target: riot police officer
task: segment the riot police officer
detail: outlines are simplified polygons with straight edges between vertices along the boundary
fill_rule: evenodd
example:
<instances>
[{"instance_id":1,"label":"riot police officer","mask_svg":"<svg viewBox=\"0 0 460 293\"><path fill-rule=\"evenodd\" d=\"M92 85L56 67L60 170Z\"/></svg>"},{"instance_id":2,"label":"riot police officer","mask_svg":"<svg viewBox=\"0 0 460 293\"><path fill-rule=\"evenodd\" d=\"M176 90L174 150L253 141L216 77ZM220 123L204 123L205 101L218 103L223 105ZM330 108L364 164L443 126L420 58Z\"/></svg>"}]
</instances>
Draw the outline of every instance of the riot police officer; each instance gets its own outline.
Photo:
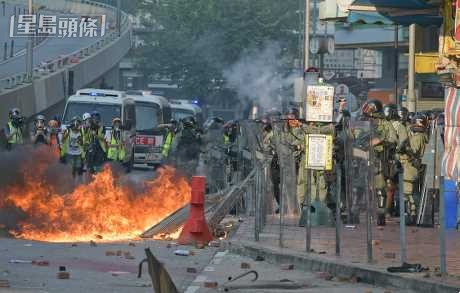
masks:
<instances>
[{"instance_id":1,"label":"riot police officer","mask_svg":"<svg viewBox=\"0 0 460 293\"><path fill-rule=\"evenodd\" d=\"M50 132L48 128L46 126L46 119L44 115L37 115L34 121L33 128L30 133L30 135L31 143L36 145L39 144L50 144Z\"/></svg>"},{"instance_id":2,"label":"riot police officer","mask_svg":"<svg viewBox=\"0 0 460 293\"><path fill-rule=\"evenodd\" d=\"M428 140L428 137L426 133L427 127L427 119L423 114L419 113L414 116L410 126L411 134L406 144L400 149L400 159L403 169L403 190L405 198L406 212L409 217L407 224L412 225L416 225L417 205L420 199L420 191L418 187L419 186L420 174L422 166L422 160Z\"/></svg>"},{"instance_id":3,"label":"riot police officer","mask_svg":"<svg viewBox=\"0 0 460 293\"><path fill-rule=\"evenodd\" d=\"M385 178L384 169L388 167L388 158L385 157L389 154L388 150L394 147L397 142L397 137L396 132L392 124L384 118L383 107L382 103L377 100L370 100L363 105L362 112L363 116L367 118L371 121L372 132L371 143L371 150L373 153L373 157L374 175L373 186L375 191L377 202L378 212L377 224L381 226L385 225L385 221L387 188Z\"/></svg>"},{"instance_id":4,"label":"riot police officer","mask_svg":"<svg viewBox=\"0 0 460 293\"><path fill-rule=\"evenodd\" d=\"M6 146L7 150L12 150L13 146L20 145L24 144L24 119L22 115L21 116L21 112L18 108L14 108L9 111L9 118L6 126L4 129L5 137L6 135L7 144Z\"/></svg>"}]
</instances>

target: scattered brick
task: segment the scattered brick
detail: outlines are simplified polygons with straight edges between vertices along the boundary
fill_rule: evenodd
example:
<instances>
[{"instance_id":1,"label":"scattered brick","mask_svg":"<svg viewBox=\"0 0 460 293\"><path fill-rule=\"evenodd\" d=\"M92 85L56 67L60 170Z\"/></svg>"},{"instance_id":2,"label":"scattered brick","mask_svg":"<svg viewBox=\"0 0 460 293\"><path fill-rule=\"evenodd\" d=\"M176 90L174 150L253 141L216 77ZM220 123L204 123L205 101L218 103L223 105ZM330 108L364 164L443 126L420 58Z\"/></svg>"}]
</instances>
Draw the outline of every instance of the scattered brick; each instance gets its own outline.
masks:
<instances>
[{"instance_id":1,"label":"scattered brick","mask_svg":"<svg viewBox=\"0 0 460 293\"><path fill-rule=\"evenodd\" d=\"M79 246L75 243L74 243L70 246L75 247Z\"/></svg>"},{"instance_id":2,"label":"scattered brick","mask_svg":"<svg viewBox=\"0 0 460 293\"><path fill-rule=\"evenodd\" d=\"M46 260L36 261L35 260L33 261L32 262L33 265L42 266L49 266L49 261Z\"/></svg>"},{"instance_id":3,"label":"scattered brick","mask_svg":"<svg viewBox=\"0 0 460 293\"><path fill-rule=\"evenodd\" d=\"M352 283L357 283L361 282L361 278L356 276L353 276L348 280Z\"/></svg>"},{"instance_id":4,"label":"scattered brick","mask_svg":"<svg viewBox=\"0 0 460 293\"><path fill-rule=\"evenodd\" d=\"M396 254L392 252L388 252L384 253L384 258L390 259L394 259L396 258Z\"/></svg>"},{"instance_id":5,"label":"scattered brick","mask_svg":"<svg viewBox=\"0 0 460 293\"><path fill-rule=\"evenodd\" d=\"M200 249L204 249L205 247L206 246L202 243L197 242L196 244L195 242L195 248Z\"/></svg>"},{"instance_id":6,"label":"scattered brick","mask_svg":"<svg viewBox=\"0 0 460 293\"><path fill-rule=\"evenodd\" d=\"M135 257L131 255L132 254L128 251L126 252L124 252L124 258L127 259L131 260L135 259Z\"/></svg>"},{"instance_id":7,"label":"scattered brick","mask_svg":"<svg viewBox=\"0 0 460 293\"><path fill-rule=\"evenodd\" d=\"M318 274L317 272L317 277L323 280L330 280L332 279L332 275L331 275L327 272L319 272Z\"/></svg>"},{"instance_id":8,"label":"scattered brick","mask_svg":"<svg viewBox=\"0 0 460 293\"><path fill-rule=\"evenodd\" d=\"M191 273L196 274L197 273L197 269L193 267L188 267L187 269L187 273Z\"/></svg>"},{"instance_id":9,"label":"scattered brick","mask_svg":"<svg viewBox=\"0 0 460 293\"><path fill-rule=\"evenodd\" d=\"M218 287L218 283L214 281L206 281L204 284L205 287L208 288L216 288Z\"/></svg>"},{"instance_id":10,"label":"scattered brick","mask_svg":"<svg viewBox=\"0 0 460 293\"><path fill-rule=\"evenodd\" d=\"M282 269L280 270L292 270L294 269L294 265L292 264L282 264L280 268Z\"/></svg>"},{"instance_id":11,"label":"scattered brick","mask_svg":"<svg viewBox=\"0 0 460 293\"><path fill-rule=\"evenodd\" d=\"M173 247L172 246L169 242L166 247L169 248Z\"/></svg>"},{"instance_id":12,"label":"scattered brick","mask_svg":"<svg viewBox=\"0 0 460 293\"><path fill-rule=\"evenodd\" d=\"M210 247L220 247L220 242L218 241L211 241L209 244Z\"/></svg>"},{"instance_id":13,"label":"scattered brick","mask_svg":"<svg viewBox=\"0 0 460 293\"><path fill-rule=\"evenodd\" d=\"M390 290L386 290L382 293L391 293L391 291Z\"/></svg>"},{"instance_id":14,"label":"scattered brick","mask_svg":"<svg viewBox=\"0 0 460 293\"><path fill-rule=\"evenodd\" d=\"M95 241L91 240L90 242L90 246L92 247L96 247L97 245Z\"/></svg>"},{"instance_id":15,"label":"scattered brick","mask_svg":"<svg viewBox=\"0 0 460 293\"><path fill-rule=\"evenodd\" d=\"M251 267L249 263L242 262L241 265L241 269L250 269Z\"/></svg>"},{"instance_id":16,"label":"scattered brick","mask_svg":"<svg viewBox=\"0 0 460 293\"><path fill-rule=\"evenodd\" d=\"M266 259L262 256L258 255L255 259L255 261L263 261Z\"/></svg>"},{"instance_id":17,"label":"scattered brick","mask_svg":"<svg viewBox=\"0 0 460 293\"><path fill-rule=\"evenodd\" d=\"M60 279L69 279L70 277L70 273L65 271L61 271L57 273L57 278Z\"/></svg>"},{"instance_id":18,"label":"scattered brick","mask_svg":"<svg viewBox=\"0 0 460 293\"><path fill-rule=\"evenodd\" d=\"M319 251L318 254L323 255L323 254L327 254L327 252L325 251Z\"/></svg>"},{"instance_id":19,"label":"scattered brick","mask_svg":"<svg viewBox=\"0 0 460 293\"><path fill-rule=\"evenodd\" d=\"M425 278L430 278L431 276L431 274L430 273L426 273L422 276Z\"/></svg>"},{"instance_id":20,"label":"scattered brick","mask_svg":"<svg viewBox=\"0 0 460 293\"><path fill-rule=\"evenodd\" d=\"M381 241L380 243L380 240L372 240L372 244L373 246L377 246L380 245Z\"/></svg>"},{"instance_id":21,"label":"scattered brick","mask_svg":"<svg viewBox=\"0 0 460 293\"><path fill-rule=\"evenodd\" d=\"M383 229L384 231L384 227L382 226L378 226L377 229L378 230L382 231Z\"/></svg>"},{"instance_id":22,"label":"scattered brick","mask_svg":"<svg viewBox=\"0 0 460 293\"><path fill-rule=\"evenodd\" d=\"M369 290L365 291L365 293L373 293L373 291L372 290Z\"/></svg>"},{"instance_id":23,"label":"scattered brick","mask_svg":"<svg viewBox=\"0 0 460 293\"><path fill-rule=\"evenodd\" d=\"M129 242L129 244L127 245L134 247L137 245L133 242Z\"/></svg>"},{"instance_id":24,"label":"scattered brick","mask_svg":"<svg viewBox=\"0 0 460 293\"><path fill-rule=\"evenodd\" d=\"M116 256L122 256L123 252L121 250L117 250L116 252Z\"/></svg>"},{"instance_id":25,"label":"scattered brick","mask_svg":"<svg viewBox=\"0 0 460 293\"><path fill-rule=\"evenodd\" d=\"M114 251L106 251L105 254L107 256L115 256L116 254L116 252Z\"/></svg>"},{"instance_id":26,"label":"scattered brick","mask_svg":"<svg viewBox=\"0 0 460 293\"><path fill-rule=\"evenodd\" d=\"M10 286L9 281L7 280L0 280L0 288L9 288Z\"/></svg>"}]
</instances>

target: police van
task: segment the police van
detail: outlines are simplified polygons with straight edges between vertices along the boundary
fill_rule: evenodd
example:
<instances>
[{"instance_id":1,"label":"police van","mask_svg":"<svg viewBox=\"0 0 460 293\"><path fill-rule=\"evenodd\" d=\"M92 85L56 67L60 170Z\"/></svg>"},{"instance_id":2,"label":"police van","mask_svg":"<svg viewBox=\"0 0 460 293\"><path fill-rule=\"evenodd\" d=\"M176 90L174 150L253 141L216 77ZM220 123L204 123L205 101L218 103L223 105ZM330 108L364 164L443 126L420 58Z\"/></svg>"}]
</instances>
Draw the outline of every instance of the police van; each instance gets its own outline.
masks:
<instances>
[{"instance_id":1,"label":"police van","mask_svg":"<svg viewBox=\"0 0 460 293\"><path fill-rule=\"evenodd\" d=\"M106 134L110 133L113 118L121 118L123 127L123 136L126 150L125 163L128 166L132 166L134 162L134 150L136 130L136 117L135 104L132 98L126 96L124 92L111 90L91 89L79 89L75 95L70 96L67 100L62 121L64 125L69 125L73 117L77 116L81 117L85 113L91 113L96 111L100 114L102 123L106 130Z\"/></svg>"},{"instance_id":2,"label":"police van","mask_svg":"<svg viewBox=\"0 0 460 293\"><path fill-rule=\"evenodd\" d=\"M162 150L166 134L166 129L158 126L170 123L171 117L171 110L170 105L166 98L157 95L153 95L149 92L141 91L128 91L127 96L133 99L135 103L135 109L137 122L136 127L134 162L135 166L144 167L154 167L163 163L164 159L162 155Z\"/></svg>"},{"instance_id":3,"label":"police van","mask_svg":"<svg viewBox=\"0 0 460 293\"><path fill-rule=\"evenodd\" d=\"M193 101L183 100L170 100L169 102L171 106L172 116L172 118L178 121L182 120L183 118L190 117L194 117L200 127L204 123L204 119L201 107L200 107L195 103Z\"/></svg>"}]
</instances>

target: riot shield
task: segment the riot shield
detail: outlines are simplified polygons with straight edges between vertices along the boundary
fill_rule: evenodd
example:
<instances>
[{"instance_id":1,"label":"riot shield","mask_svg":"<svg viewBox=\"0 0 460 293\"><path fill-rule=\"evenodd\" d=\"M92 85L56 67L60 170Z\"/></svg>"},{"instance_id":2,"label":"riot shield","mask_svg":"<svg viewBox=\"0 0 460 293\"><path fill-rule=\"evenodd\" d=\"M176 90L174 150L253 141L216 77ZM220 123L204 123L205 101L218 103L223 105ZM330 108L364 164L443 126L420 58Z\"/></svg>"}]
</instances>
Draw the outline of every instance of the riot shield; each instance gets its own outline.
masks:
<instances>
[{"instance_id":1,"label":"riot shield","mask_svg":"<svg viewBox=\"0 0 460 293\"><path fill-rule=\"evenodd\" d=\"M370 144L372 133L371 124L367 121L350 121L347 131L347 139L345 145L345 168L344 172L346 183L346 193L347 212L350 218L347 220L349 224L356 224L360 223L365 213L369 212L373 213L375 209L374 204L374 193L373 186L375 170L371 170L370 166L374 166L373 157L373 152L371 151ZM367 211L369 207L371 210Z\"/></svg>"}]
</instances>

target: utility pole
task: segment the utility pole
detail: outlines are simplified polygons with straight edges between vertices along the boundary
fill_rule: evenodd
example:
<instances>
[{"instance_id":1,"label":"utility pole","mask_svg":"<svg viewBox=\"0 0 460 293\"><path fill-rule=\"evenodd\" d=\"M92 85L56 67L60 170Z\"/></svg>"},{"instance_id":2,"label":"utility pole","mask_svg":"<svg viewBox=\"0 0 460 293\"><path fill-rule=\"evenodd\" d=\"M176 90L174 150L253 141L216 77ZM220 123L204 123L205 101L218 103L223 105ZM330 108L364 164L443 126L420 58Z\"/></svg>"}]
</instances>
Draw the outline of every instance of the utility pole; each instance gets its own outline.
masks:
<instances>
[{"instance_id":1,"label":"utility pole","mask_svg":"<svg viewBox=\"0 0 460 293\"><path fill-rule=\"evenodd\" d=\"M121 0L117 0L117 11L116 15L117 21L116 20L117 24L117 27L118 35L121 36Z\"/></svg>"},{"instance_id":2,"label":"utility pole","mask_svg":"<svg viewBox=\"0 0 460 293\"><path fill-rule=\"evenodd\" d=\"M27 80L28 82L32 82L33 78L33 40L32 41L33 36L29 35L27 42L26 67L27 76ZM33 0L28 0L28 14L31 15L33 14Z\"/></svg>"},{"instance_id":3,"label":"utility pole","mask_svg":"<svg viewBox=\"0 0 460 293\"><path fill-rule=\"evenodd\" d=\"M408 82L407 105L409 112L416 112L416 105L415 82L415 47L416 29L416 25L412 23L409 27L409 57Z\"/></svg>"},{"instance_id":4,"label":"utility pole","mask_svg":"<svg viewBox=\"0 0 460 293\"><path fill-rule=\"evenodd\" d=\"M398 89L398 80L399 60L399 26L396 24L394 27L394 92L395 102L397 105L401 105L401 102L399 98Z\"/></svg>"},{"instance_id":5,"label":"utility pole","mask_svg":"<svg viewBox=\"0 0 460 293\"><path fill-rule=\"evenodd\" d=\"M305 15L304 19L305 19L304 40L304 81L306 78L306 71L309 67L309 55L310 45L309 47L310 38L309 34L310 28L310 0L305 0Z\"/></svg>"}]
</instances>

